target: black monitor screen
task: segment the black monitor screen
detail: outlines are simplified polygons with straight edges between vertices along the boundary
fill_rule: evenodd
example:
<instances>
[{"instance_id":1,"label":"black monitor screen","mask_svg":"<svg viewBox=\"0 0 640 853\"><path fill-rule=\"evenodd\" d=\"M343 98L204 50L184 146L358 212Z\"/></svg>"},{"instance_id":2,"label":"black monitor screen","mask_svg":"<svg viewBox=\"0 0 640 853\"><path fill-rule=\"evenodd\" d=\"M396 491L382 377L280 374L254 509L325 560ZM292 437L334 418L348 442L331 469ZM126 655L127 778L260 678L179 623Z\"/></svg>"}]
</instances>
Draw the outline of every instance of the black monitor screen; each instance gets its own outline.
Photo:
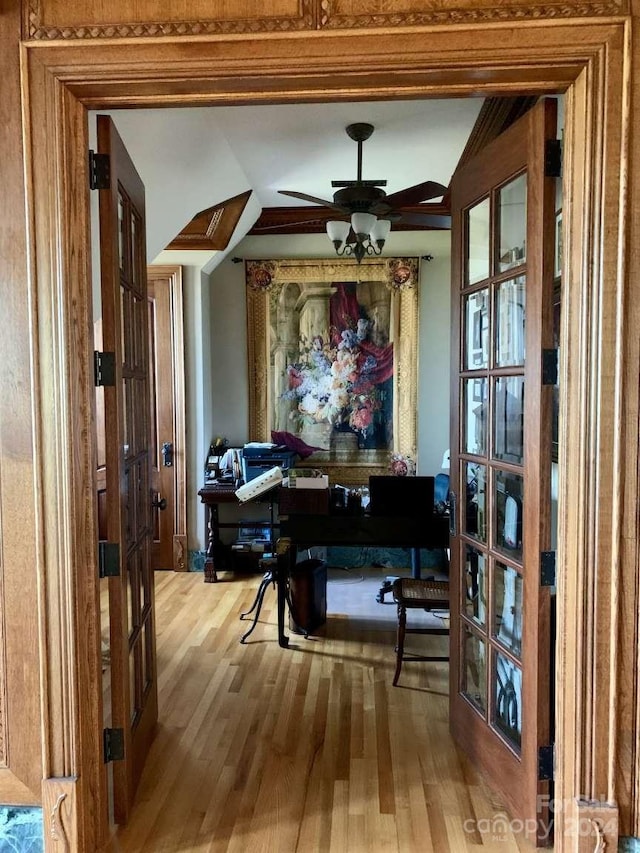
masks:
<instances>
[{"instance_id":1,"label":"black monitor screen","mask_svg":"<svg viewBox=\"0 0 640 853\"><path fill-rule=\"evenodd\" d=\"M424 517L432 514L434 507L434 486L435 478L430 476L410 476L406 477L392 476L370 476L369 481L370 503L370 514L377 516L406 517Z\"/></svg>"}]
</instances>

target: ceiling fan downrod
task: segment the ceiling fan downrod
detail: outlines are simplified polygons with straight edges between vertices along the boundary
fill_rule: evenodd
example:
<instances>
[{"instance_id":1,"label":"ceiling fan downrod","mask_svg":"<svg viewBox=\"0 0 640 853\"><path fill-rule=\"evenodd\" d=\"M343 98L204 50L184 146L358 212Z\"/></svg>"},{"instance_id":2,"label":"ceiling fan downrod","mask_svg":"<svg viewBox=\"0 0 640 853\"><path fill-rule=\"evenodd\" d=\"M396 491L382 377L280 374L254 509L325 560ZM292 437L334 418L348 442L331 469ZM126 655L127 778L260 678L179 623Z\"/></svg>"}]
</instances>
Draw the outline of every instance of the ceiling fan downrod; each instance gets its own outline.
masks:
<instances>
[{"instance_id":1,"label":"ceiling fan downrod","mask_svg":"<svg viewBox=\"0 0 640 853\"><path fill-rule=\"evenodd\" d=\"M368 123L354 123L346 126L346 133L351 139L357 142L357 183L362 183L362 153L363 147L362 143L368 139L372 134L374 130L374 126Z\"/></svg>"}]
</instances>

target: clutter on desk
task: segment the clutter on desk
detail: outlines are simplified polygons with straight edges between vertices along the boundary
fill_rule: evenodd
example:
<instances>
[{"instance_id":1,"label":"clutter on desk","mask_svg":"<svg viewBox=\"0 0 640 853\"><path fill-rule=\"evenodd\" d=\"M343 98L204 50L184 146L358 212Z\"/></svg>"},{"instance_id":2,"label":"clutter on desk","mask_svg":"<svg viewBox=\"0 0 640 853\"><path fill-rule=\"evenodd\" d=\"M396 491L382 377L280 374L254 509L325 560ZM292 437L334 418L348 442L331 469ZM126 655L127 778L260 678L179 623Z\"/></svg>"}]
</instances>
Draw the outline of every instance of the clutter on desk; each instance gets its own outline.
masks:
<instances>
[{"instance_id":1,"label":"clutter on desk","mask_svg":"<svg viewBox=\"0 0 640 853\"><path fill-rule=\"evenodd\" d=\"M244 502L254 499L282 483L283 477L282 469L278 466L274 466L248 481L235 490L236 496L240 502Z\"/></svg>"},{"instance_id":2,"label":"clutter on desk","mask_svg":"<svg viewBox=\"0 0 640 853\"><path fill-rule=\"evenodd\" d=\"M285 484L290 488L305 489L329 489L329 476L318 469L312 468L291 468L288 473Z\"/></svg>"},{"instance_id":3,"label":"clutter on desk","mask_svg":"<svg viewBox=\"0 0 640 853\"><path fill-rule=\"evenodd\" d=\"M209 483L215 480L220 476L222 469L222 459L227 450L227 440L219 436L212 440L207 455L204 468L205 483Z\"/></svg>"},{"instance_id":4,"label":"clutter on desk","mask_svg":"<svg viewBox=\"0 0 640 853\"><path fill-rule=\"evenodd\" d=\"M249 442L242 448L242 475L244 482L248 483L262 474L276 466L286 473L294 465L297 455L294 451L289 449L285 446L266 442Z\"/></svg>"}]
</instances>

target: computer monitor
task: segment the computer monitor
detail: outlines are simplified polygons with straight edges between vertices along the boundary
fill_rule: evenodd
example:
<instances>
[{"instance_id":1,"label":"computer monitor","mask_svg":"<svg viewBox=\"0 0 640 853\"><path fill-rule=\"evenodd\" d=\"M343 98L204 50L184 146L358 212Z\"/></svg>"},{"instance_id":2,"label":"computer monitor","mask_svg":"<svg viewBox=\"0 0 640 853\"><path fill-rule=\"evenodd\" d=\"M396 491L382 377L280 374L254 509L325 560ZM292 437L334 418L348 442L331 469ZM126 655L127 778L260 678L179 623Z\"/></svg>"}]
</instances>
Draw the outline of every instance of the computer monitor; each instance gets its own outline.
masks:
<instances>
[{"instance_id":1,"label":"computer monitor","mask_svg":"<svg viewBox=\"0 0 640 853\"><path fill-rule=\"evenodd\" d=\"M424 517L433 514L434 506L434 490L435 478L431 476L409 476L405 477L376 475L369 478L369 490L370 500L369 511L371 515L393 517Z\"/></svg>"}]
</instances>

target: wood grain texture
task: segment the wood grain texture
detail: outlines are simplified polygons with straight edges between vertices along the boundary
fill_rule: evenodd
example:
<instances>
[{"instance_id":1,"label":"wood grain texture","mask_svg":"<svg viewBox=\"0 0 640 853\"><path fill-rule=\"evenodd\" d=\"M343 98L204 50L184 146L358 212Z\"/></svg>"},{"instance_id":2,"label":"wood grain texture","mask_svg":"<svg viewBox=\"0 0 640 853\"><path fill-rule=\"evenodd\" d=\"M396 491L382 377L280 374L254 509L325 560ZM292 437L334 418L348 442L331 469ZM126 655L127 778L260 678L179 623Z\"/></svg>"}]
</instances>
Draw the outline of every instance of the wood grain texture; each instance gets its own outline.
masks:
<instances>
[{"instance_id":1,"label":"wood grain texture","mask_svg":"<svg viewBox=\"0 0 640 853\"><path fill-rule=\"evenodd\" d=\"M431 0L427 3L417 0L283 0L224 0L214 5L203 0L183 0L169 5L158 0L139 0L135 3L115 3L66 0L28 0L24 5L24 38L37 40L171 37L198 36L214 34L241 34L289 32L328 28L332 29L417 27L432 25L473 23L481 25L488 22L623 16L629 13L630 0L592 0L588 2L568 2L564 0L549 0L543 3L530 0L496 0L480 3L475 0Z\"/></svg>"},{"instance_id":2,"label":"wood grain texture","mask_svg":"<svg viewBox=\"0 0 640 853\"><path fill-rule=\"evenodd\" d=\"M314 7L318 0L223 0L214 4L205 0L183 0L169 4L160 0L138 0L134 3L92 2L88 0L30 0L25 6L25 37L33 39L60 39L167 36L292 31L315 27Z\"/></svg>"},{"instance_id":3,"label":"wood grain texture","mask_svg":"<svg viewBox=\"0 0 640 853\"><path fill-rule=\"evenodd\" d=\"M33 339L33 292L29 286L26 223L26 191L23 165L23 146L19 57L20 3L11 1L4 4L0 21L0 72L3 81L0 102L0 177L4 197L11 200L0 215L0 303L2 307L2 333L0 337L0 542L0 599L2 676L0 684L0 716L2 732L2 760L0 770L0 801L33 803L39 800L42 773L42 758L39 743L41 727L40 702L41 698L38 599L38 578L42 568L42 559L34 441L35 413L32 392Z\"/></svg>"},{"instance_id":4,"label":"wood grain texture","mask_svg":"<svg viewBox=\"0 0 640 853\"><path fill-rule=\"evenodd\" d=\"M622 175L628 175L637 196L639 175L638 92L623 85L623 71L631 72L627 21L605 18L576 22L559 19L513 25L509 20L458 26L402 30L402 51L391 27L367 30L230 38L120 40L114 37L68 45L31 43L24 48L25 104L40 102L37 131L28 138L27 172L40 175L33 197L37 228L32 229L34 298L29 302L24 231L20 229L0 261L10 272L3 311L12 334L2 341L2 388L18 389L8 416L5 402L2 440L18 452L2 456L3 545L4 571L13 574L11 620L22 641L9 656L9 670L31 679L35 690L14 693L23 722L33 724L34 737L23 740L15 760L34 770L40 763L37 641L32 633L27 662L21 629L37 596L26 593L34 541L40 542L33 493L19 491L33 483L31 412L35 412L48 443L60 438L73 473L47 459L47 496L72 495L74 500L43 508L53 543L62 542L64 559L72 551L77 576L84 578L95 532L76 532L75 522L93 501L80 484L92 482L95 461L85 458L82 420L90 412L94 389L86 389L84 369L63 347L62 371L55 369L41 388L39 372L30 373L27 341L39 342L41 329L28 306L46 307L68 288L85 304L88 276L83 259L87 240L88 206L82 190L68 199L48 173L50 156L64 170L81 175L87 155L57 96L60 89L87 107L306 101L543 92L568 90L566 136L569 174L564 196L574 199L566 223L569 291L563 297L563 340L570 343L561 369L567 395L561 413L560 493L563 543L560 550L559 684L558 791L571 804L604 771L617 797L620 781L612 768L616 709L607 677L616 681L618 695L636 681L628 661L618 672L617 635L625 644L635 642L616 611L621 584L632 597L637 570L637 469L621 471L638 453L636 344L629 344L635 313L611 312L612 305L637 303L640 261L631 228L638 220L627 205ZM9 38L1 110L8 106L8 123L3 121L3 166L11 178L18 206L23 192L17 95L18 62L14 17L4 14L0 21ZM68 670L74 677L50 703L70 739L74 722L61 711L74 708L75 697L94 703L98 682L78 661ZM92 779L98 779L99 751L90 759L92 733L86 728L73 743L75 764ZM77 801L87 824L97 825L102 805L97 785ZM92 626L80 624L69 655L93 655ZM66 410L77 401L80 420L69 433L57 412ZM391 833L388 815L379 814L373 836L385 845ZM89 350L90 328L84 320L78 324L78 354ZM597 715L599 737L586 736L585 727L596 702L603 703ZM457 840L451 819L440 820L437 805L432 813L441 839L443 826ZM59 583L55 549L45 555L53 584ZM637 757L632 808L630 824L638 825ZM2 225L22 222L12 207L0 210ZM62 299L60 328L66 336L72 320ZM621 165L630 127L634 158ZM620 517L624 505L624 548L620 546ZM605 692L592 691L594 670ZM62 138L69 149L63 161L57 146ZM61 646L54 624L52 654ZM634 23L640 20L640 10L634 0ZM46 75L54 75L55 85L47 89ZM43 750L59 749L55 737ZM631 737L635 739L639 720L635 715ZM633 111L620 107L632 96ZM77 595L72 581L63 592ZM569 838L558 850L573 849ZM594 773L582 774L587 760ZM57 248L66 248L59 265ZM54 418L47 417L52 397Z\"/></svg>"},{"instance_id":5,"label":"wood grain texture","mask_svg":"<svg viewBox=\"0 0 640 853\"><path fill-rule=\"evenodd\" d=\"M77 779L66 779L49 778L43 782L42 797L43 816L45 829L44 836L44 848L47 853L70 853L79 849L79 841L75 819L77 809L75 800L77 793Z\"/></svg>"},{"instance_id":6,"label":"wood grain texture","mask_svg":"<svg viewBox=\"0 0 640 853\"><path fill-rule=\"evenodd\" d=\"M448 731L447 698L448 668L446 663L416 664L403 673L403 687L391 687L395 662L393 630L364 629L357 620L331 613L322 636L294 638L292 651L278 648L274 592L268 591L259 625L246 646L238 644L243 628L238 614L252 602L259 576L203 587L199 574L163 574L158 577L156 593L160 717L158 737L153 745L128 826L117 832L111 849L124 853L139 851L265 851L323 853L345 850L420 853L476 850L478 823L504 809L453 743ZM499 844L500 851L533 850L508 832ZM421 637L413 642L440 647L444 638ZM359 595L358 585L349 585L347 595Z\"/></svg>"},{"instance_id":7,"label":"wood grain texture","mask_svg":"<svg viewBox=\"0 0 640 853\"><path fill-rule=\"evenodd\" d=\"M563 275L560 384L562 388L560 419L564 436L568 425L584 424L587 430L578 442L566 438L560 445L560 470L572 472L570 489L559 491L559 530L558 623L561 628L557 683L563 685L557 696L557 742L575 743L575 750L564 759L558 773L556 792L570 819L578 819L575 801L576 793L596 803L615 803L622 781L615 768L618 719L616 673L618 665L620 585L625 572L620 563L620 537L622 485L625 480L625 463L622 457L622 401L624 397L624 375L620 363L621 329L624 323L625 276L619 245L610 244L602 230L605 219L614 230L622 229L627 161L628 81L621 65L604 73L599 56L577 82L568 98L563 214L570 223ZM612 47L622 57L627 48L622 32ZM583 262L585 248L594 261L586 269ZM614 127L608 126L612 108L619 115ZM594 124L585 120L588 115L598 116ZM595 363L600 381L595 381ZM591 219L593 231L585 225Z\"/></svg>"}]
</instances>

